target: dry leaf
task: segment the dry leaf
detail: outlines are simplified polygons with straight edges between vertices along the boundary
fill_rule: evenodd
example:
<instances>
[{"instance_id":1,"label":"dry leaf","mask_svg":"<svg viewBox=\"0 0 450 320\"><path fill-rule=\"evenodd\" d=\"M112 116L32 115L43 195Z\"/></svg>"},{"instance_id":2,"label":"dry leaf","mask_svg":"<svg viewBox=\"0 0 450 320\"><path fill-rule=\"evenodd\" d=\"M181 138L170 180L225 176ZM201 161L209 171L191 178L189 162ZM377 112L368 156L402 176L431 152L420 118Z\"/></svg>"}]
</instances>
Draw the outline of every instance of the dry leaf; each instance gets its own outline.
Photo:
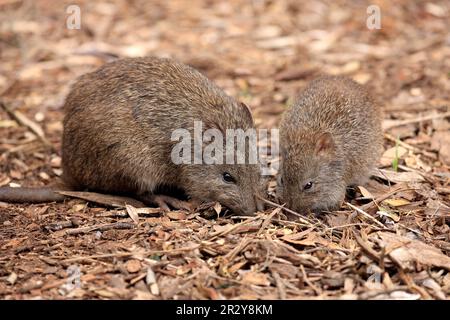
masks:
<instances>
[{"instance_id":1,"label":"dry leaf","mask_svg":"<svg viewBox=\"0 0 450 320\"><path fill-rule=\"evenodd\" d=\"M150 291L153 295L158 296L160 293L159 287L156 280L156 276L154 272L151 267L148 267L147 270L146 278L146 282L149 287Z\"/></svg>"},{"instance_id":2,"label":"dry leaf","mask_svg":"<svg viewBox=\"0 0 450 320\"><path fill-rule=\"evenodd\" d=\"M397 207L406 205L410 203L410 202L404 199L400 198L396 199L388 199L383 201L383 203L393 207Z\"/></svg>"},{"instance_id":3,"label":"dry leaf","mask_svg":"<svg viewBox=\"0 0 450 320\"><path fill-rule=\"evenodd\" d=\"M306 246L316 246L316 244L330 248L335 249L342 249L339 245L322 237L315 232L310 232L305 240L293 240L295 239L295 235L283 236L285 237L281 238L287 242Z\"/></svg>"},{"instance_id":4,"label":"dry leaf","mask_svg":"<svg viewBox=\"0 0 450 320\"><path fill-rule=\"evenodd\" d=\"M242 281L243 283L248 284L264 286L269 286L270 282L267 277L266 274L257 272L248 271L243 274Z\"/></svg>"},{"instance_id":5,"label":"dry leaf","mask_svg":"<svg viewBox=\"0 0 450 320\"><path fill-rule=\"evenodd\" d=\"M374 197L366 188L362 186L358 186L358 188L363 197L366 198L370 199L374 199Z\"/></svg>"},{"instance_id":6,"label":"dry leaf","mask_svg":"<svg viewBox=\"0 0 450 320\"><path fill-rule=\"evenodd\" d=\"M398 222L400 221L400 217L399 215L389 211L386 209L382 209L384 210L377 211L377 214L381 216L386 216L393 220L393 221Z\"/></svg>"},{"instance_id":7,"label":"dry leaf","mask_svg":"<svg viewBox=\"0 0 450 320\"><path fill-rule=\"evenodd\" d=\"M408 152L409 151L405 148L400 146L396 147L393 147L386 150L383 154L380 160L380 164L383 166L388 166L392 165L393 160L397 157L400 159L404 157Z\"/></svg>"},{"instance_id":8,"label":"dry leaf","mask_svg":"<svg viewBox=\"0 0 450 320\"><path fill-rule=\"evenodd\" d=\"M389 170L380 169L372 172L373 175L380 178L384 180L387 180L395 183L410 182L421 182L425 180L422 175L419 174L415 172L397 172Z\"/></svg>"},{"instance_id":9,"label":"dry leaf","mask_svg":"<svg viewBox=\"0 0 450 320\"><path fill-rule=\"evenodd\" d=\"M107 298L115 298L116 296L116 294L111 291L113 290L109 290L101 289L99 290L94 290L95 293L102 297Z\"/></svg>"},{"instance_id":10,"label":"dry leaf","mask_svg":"<svg viewBox=\"0 0 450 320\"><path fill-rule=\"evenodd\" d=\"M170 211L165 214L165 215L171 219L174 220L185 220L186 218L187 217L185 212L181 211Z\"/></svg>"},{"instance_id":11,"label":"dry leaf","mask_svg":"<svg viewBox=\"0 0 450 320\"><path fill-rule=\"evenodd\" d=\"M159 208L150 208L147 207L143 208L134 208L136 212L136 213L141 214L149 214L147 215L159 214L163 212L163 210L162 209L158 207Z\"/></svg>"},{"instance_id":12,"label":"dry leaf","mask_svg":"<svg viewBox=\"0 0 450 320\"><path fill-rule=\"evenodd\" d=\"M220 203L218 202L216 202L213 208L214 208L215 212L219 215L222 209L222 207Z\"/></svg>"},{"instance_id":13,"label":"dry leaf","mask_svg":"<svg viewBox=\"0 0 450 320\"><path fill-rule=\"evenodd\" d=\"M376 241L382 246L386 247L386 252L396 263L400 264L403 269L414 270L414 264L419 263L428 266L440 267L450 271L450 257L446 256L438 249L422 242L418 240L409 239L409 238L386 232L378 232L370 235L371 239L377 237Z\"/></svg>"},{"instance_id":14,"label":"dry leaf","mask_svg":"<svg viewBox=\"0 0 450 320\"><path fill-rule=\"evenodd\" d=\"M139 217L136 208L130 205L126 205L126 210L131 219L133 220L135 224L138 224L139 222Z\"/></svg>"},{"instance_id":15,"label":"dry leaf","mask_svg":"<svg viewBox=\"0 0 450 320\"><path fill-rule=\"evenodd\" d=\"M120 207L125 208L128 203L134 207L145 207L145 205L141 202L132 198L110 195L103 194L91 192L62 191L57 191L57 193L67 196L81 199L113 207Z\"/></svg>"}]
</instances>

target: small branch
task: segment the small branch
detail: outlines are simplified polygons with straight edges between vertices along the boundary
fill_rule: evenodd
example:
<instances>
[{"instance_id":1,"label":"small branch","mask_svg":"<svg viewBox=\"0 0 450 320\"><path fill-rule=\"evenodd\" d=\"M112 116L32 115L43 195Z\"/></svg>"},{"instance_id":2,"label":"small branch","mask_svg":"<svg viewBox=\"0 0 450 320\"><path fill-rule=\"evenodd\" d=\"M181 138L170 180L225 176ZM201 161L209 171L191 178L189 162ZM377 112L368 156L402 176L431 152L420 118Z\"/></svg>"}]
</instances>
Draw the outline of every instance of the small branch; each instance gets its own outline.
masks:
<instances>
[{"instance_id":1,"label":"small branch","mask_svg":"<svg viewBox=\"0 0 450 320\"><path fill-rule=\"evenodd\" d=\"M396 127L410 124L417 123L430 120L443 118L450 117L450 112L444 112L446 113L435 114L424 116L419 117L411 119L401 120L385 120L383 127L384 130L387 130Z\"/></svg>"},{"instance_id":2,"label":"small branch","mask_svg":"<svg viewBox=\"0 0 450 320\"><path fill-rule=\"evenodd\" d=\"M352 209L355 210L366 217L374 222L385 230L386 228L383 224L367 213L359 208L347 202L344 203Z\"/></svg>"},{"instance_id":3,"label":"small branch","mask_svg":"<svg viewBox=\"0 0 450 320\"><path fill-rule=\"evenodd\" d=\"M380 257L376 251L372 249L369 245L365 243L363 239L356 234L356 232L353 232L354 234L355 239L358 244L374 262L381 263L380 261Z\"/></svg>"},{"instance_id":4,"label":"small branch","mask_svg":"<svg viewBox=\"0 0 450 320\"><path fill-rule=\"evenodd\" d=\"M292 210L285 207L283 206L285 205L280 205L269 200L263 198L259 196L257 196L258 198L267 203L275 207L280 208L285 211L294 215L298 217L301 222L309 226L313 226L314 224L314 223L310 221L309 222L307 218L300 214Z\"/></svg>"},{"instance_id":5,"label":"small branch","mask_svg":"<svg viewBox=\"0 0 450 320\"><path fill-rule=\"evenodd\" d=\"M141 252L114 253L110 254L101 254L88 256L71 258L62 260L63 263L72 263L92 259L108 258L115 257L127 257L139 254L140 255L144 255L148 256L158 254L164 254L168 253L173 254L181 253L187 251L192 251L196 249L200 248L200 245L197 245L190 247L173 249L169 250L156 250Z\"/></svg>"},{"instance_id":6,"label":"small branch","mask_svg":"<svg viewBox=\"0 0 450 320\"><path fill-rule=\"evenodd\" d=\"M7 106L4 102L0 100L0 107L14 120L19 124L29 129L44 145L48 147L55 153L56 149L51 142L47 140L42 129L39 125L34 122L30 120L23 114L17 111L14 111Z\"/></svg>"},{"instance_id":7,"label":"small branch","mask_svg":"<svg viewBox=\"0 0 450 320\"><path fill-rule=\"evenodd\" d=\"M65 233L68 235L84 234L95 230L104 231L112 229L133 229L136 225L132 223L122 222L116 222L118 223L106 224L84 227L73 229L67 230Z\"/></svg>"},{"instance_id":8,"label":"small branch","mask_svg":"<svg viewBox=\"0 0 450 320\"><path fill-rule=\"evenodd\" d=\"M272 220L275 215L279 213L282 209L281 207L279 208L275 208L264 220L260 229L257 234L258 235L260 235L266 228Z\"/></svg>"},{"instance_id":9,"label":"small branch","mask_svg":"<svg viewBox=\"0 0 450 320\"><path fill-rule=\"evenodd\" d=\"M428 158L435 160L437 159L436 155L432 153L424 151L425 150L420 149L398 139L397 139L388 133L384 133L384 137L389 140L397 143L401 146L407 149L416 153L421 154L427 157Z\"/></svg>"},{"instance_id":10,"label":"small branch","mask_svg":"<svg viewBox=\"0 0 450 320\"><path fill-rule=\"evenodd\" d=\"M300 265L301 270L303 277L303 281L311 287L318 296L322 295L321 294L321 292L308 278L303 265Z\"/></svg>"},{"instance_id":11,"label":"small branch","mask_svg":"<svg viewBox=\"0 0 450 320\"><path fill-rule=\"evenodd\" d=\"M399 192L411 190L417 190L414 188L407 188L399 186L398 186L393 189L394 190L387 192L389 193L384 194L370 202L362 206L361 205L361 210L367 210L373 206L374 205L378 206L378 202L379 203L395 194Z\"/></svg>"}]
</instances>

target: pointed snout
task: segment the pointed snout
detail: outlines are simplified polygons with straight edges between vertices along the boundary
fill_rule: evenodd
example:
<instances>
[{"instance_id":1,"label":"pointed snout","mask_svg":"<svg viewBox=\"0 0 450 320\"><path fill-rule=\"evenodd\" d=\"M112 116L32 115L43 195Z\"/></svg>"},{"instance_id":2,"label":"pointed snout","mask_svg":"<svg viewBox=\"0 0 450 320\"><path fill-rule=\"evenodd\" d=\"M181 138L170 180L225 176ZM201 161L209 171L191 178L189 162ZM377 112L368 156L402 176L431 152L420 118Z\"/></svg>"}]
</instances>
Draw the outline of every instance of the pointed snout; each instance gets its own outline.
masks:
<instances>
[{"instance_id":1,"label":"pointed snout","mask_svg":"<svg viewBox=\"0 0 450 320\"><path fill-rule=\"evenodd\" d=\"M255 194L251 197L253 198L248 199L247 204L234 209L233 210L237 215L250 216L254 216L256 212L263 211L264 209L264 201L263 201L261 196L256 194Z\"/></svg>"}]
</instances>

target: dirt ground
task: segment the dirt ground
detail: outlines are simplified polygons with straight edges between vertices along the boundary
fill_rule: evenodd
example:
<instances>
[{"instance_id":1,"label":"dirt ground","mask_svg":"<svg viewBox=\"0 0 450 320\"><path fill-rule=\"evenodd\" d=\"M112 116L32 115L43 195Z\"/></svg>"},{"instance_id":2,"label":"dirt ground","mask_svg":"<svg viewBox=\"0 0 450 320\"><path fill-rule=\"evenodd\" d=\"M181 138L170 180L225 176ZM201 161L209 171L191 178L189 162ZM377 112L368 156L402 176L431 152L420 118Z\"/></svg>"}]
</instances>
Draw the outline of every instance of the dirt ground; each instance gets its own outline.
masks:
<instances>
[{"instance_id":1,"label":"dirt ground","mask_svg":"<svg viewBox=\"0 0 450 320\"><path fill-rule=\"evenodd\" d=\"M249 105L259 128L275 128L284 109L307 82L319 75L328 74L346 75L369 87L377 101L384 109L385 152L369 184L352 192L340 210L318 217L307 215L295 221L286 221L280 208L274 207L253 217L205 217L204 212L213 212L218 207L192 212L175 211L164 214L157 208L139 210L119 204L115 207L75 198L59 203L24 205L0 203L0 299L9 299L408 299L449 299L450 292L450 3L446 1L270 1L266 0L200 1L45 1L0 0L0 94L6 108L0 109L0 186L39 186L51 184L61 175L60 149L64 98L76 77L118 57L153 55L175 58L200 70L230 94ZM67 29L69 4L79 5L81 15L81 29ZM369 29L367 7L376 4L381 11L381 29ZM274 181L267 187L273 196Z\"/></svg>"}]
</instances>

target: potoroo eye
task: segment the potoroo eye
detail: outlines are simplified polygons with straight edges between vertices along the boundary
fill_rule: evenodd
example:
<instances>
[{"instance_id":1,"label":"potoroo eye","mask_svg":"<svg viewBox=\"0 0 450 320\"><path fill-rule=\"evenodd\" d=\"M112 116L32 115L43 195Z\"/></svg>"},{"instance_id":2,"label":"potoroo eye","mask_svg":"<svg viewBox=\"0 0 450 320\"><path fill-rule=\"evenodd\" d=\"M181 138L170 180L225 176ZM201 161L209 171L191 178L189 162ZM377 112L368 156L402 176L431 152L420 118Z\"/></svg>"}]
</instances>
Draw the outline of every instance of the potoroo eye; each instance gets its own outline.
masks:
<instances>
[{"instance_id":1,"label":"potoroo eye","mask_svg":"<svg viewBox=\"0 0 450 320\"><path fill-rule=\"evenodd\" d=\"M235 183L236 181L233 176L229 173L228 172L224 172L222 175L224 181L228 183Z\"/></svg>"},{"instance_id":2,"label":"potoroo eye","mask_svg":"<svg viewBox=\"0 0 450 320\"><path fill-rule=\"evenodd\" d=\"M304 185L303 190L308 190L312 188L313 184L313 183L314 182L310 181Z\"/></svg>"}]
</instances>

